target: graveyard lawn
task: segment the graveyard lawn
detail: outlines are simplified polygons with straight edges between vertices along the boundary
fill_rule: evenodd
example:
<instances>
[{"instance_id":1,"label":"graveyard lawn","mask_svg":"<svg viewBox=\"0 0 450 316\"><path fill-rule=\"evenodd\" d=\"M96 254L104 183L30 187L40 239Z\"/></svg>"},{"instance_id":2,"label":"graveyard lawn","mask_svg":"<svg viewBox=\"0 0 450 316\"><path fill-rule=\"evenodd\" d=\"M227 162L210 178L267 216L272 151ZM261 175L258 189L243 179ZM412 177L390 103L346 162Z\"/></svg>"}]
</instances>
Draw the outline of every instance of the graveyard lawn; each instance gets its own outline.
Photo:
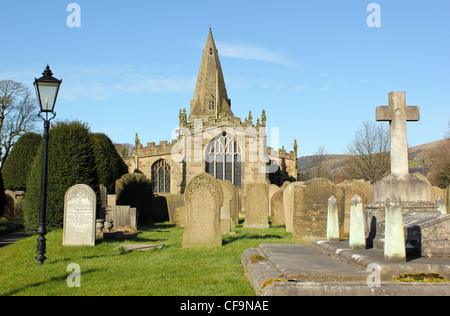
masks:
<instances>
[{"instance_id":1,"label":"graveyard lawn","mask_svg":"<svg viewBox=\"0 0 450 316\"><path fill-rule=\"evenodd\" d=\"M43 266L36 266L36 235L0 249L0 295L18 295L22 296L45 295L53 296L68 295L91 296L116 295L190 296L254 296L255 294L246 278L241 263L241 256L245 249L257 247L262 243L292 243L291 234L287 234L284 227L273 227L269 229L252 229L244 228L240 225L233 229L234 234L224 235L222 247L183 249L181 243L184 229L165 223L139 228L143 232L133 240L97 240L96 247L84 246L62 247L62 229L47 233L47 259ZM147 251L126 252L114 249L124 243L166 244L161 250L157 248ZM67 267L73 263L78 264L81 272L80 287L69 287L67 281L77 281L72 273L77 272Z\"/></svg>"}]
</instances>

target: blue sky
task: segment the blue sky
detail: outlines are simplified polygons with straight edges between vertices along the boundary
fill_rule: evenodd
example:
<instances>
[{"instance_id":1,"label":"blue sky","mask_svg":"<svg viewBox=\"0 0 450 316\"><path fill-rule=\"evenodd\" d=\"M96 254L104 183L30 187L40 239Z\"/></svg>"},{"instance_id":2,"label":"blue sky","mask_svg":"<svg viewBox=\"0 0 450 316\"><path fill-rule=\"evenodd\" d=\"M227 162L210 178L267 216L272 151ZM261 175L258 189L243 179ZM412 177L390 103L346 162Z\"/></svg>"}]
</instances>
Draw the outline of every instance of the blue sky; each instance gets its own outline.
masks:
<instances>
[{"instance_id":1,"label":"blue sky","mask_svg":"<svg viewBox=\"0 0 450 316\"><path fill-rule=\"evenodd\" d=\"M450 1L363 0L229 1L166 1L44 0L36 1L2 1L0 12L0 34L2 41L0 52L0 79L12 79L32 86L35 77L39 77L48 62L55 77L64 79L55 109L58 119L77 119L87 122L93 132L103 132L117 143L133 143L136 131L143 144L171 139L173 130L177 127L179 108L189 109L210 24L217 45L233 113L243 120L252 110L254 121L266 110L268 127L279 127L280 144L291 150L295 138L299 141L299 156L312 155L322 145L329 154L343 154L363 121L375 120L375 106L387 105L389 91L406 91L407 105L420 105L421 121L408 123L408 140L410 147L444 138L450 116ZM369 3L378 3L381 9L381 27L369 28L366 21L371 12L366 10ZM70 13L66 10L71 1L80 5L81 27L69 27L66 22Z\"/></svg>"}]
</instances>

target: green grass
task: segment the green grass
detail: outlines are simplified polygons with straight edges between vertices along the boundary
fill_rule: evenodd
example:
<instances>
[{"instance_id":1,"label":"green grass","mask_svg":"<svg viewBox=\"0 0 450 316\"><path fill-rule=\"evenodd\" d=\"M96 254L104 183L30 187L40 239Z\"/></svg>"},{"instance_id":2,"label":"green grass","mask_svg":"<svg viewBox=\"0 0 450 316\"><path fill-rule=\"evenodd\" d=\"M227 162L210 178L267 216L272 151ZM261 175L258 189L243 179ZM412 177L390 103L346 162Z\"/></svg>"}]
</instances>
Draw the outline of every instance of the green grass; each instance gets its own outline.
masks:
<instances>
[{"instance_id":1,"label":"green grass","mask_svg":"<svg viewBox=\"0 0 450 316\"><path fill-rule=\"evenodd\" d=\"M43 266L36 266L36 235L0 249L0 295L117 295L198 296L254 296L255 294L246 278L241 263L241 255L245 249L255 247L262 243L292 243L291 235L286 233L284 227L273 227L269 229L245 229L238 225L234 230L235 234L223 236L223 247L188 249L181 248L183 229L165 223L141 228L142 233L135 240L121 241L113 241L97 240L96 247L62 247L62 229L47 234L47 259ZM125 253L113 249L123 243L165 243L164 248L147 251L136 251ZM67 284L67 278L73 271L66 271L70 263L79 264L81 271L81 286L70 288Z\"/></svg>"}]
</instances>

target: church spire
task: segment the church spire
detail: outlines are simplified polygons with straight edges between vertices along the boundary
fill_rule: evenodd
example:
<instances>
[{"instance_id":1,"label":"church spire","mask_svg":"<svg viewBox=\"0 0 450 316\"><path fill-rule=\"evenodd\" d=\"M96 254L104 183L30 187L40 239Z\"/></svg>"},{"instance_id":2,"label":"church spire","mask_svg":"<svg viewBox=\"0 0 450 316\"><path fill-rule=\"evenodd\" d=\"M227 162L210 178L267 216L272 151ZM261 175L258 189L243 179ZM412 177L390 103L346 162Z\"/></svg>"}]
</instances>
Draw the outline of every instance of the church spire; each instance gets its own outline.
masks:
<instances>
[{"instance_id":1,"label":"church spire","mask_svg":"<svg viewBox=\"0 0 450 316\"><path fill-rule=\"evenodd\" d=\"M202 58L195 91L194 96L191 102L190 120L197 118L217 117L221 114L233 115L231 108L231 102L228 98L224 79L217 50L212 33L211 28L210 28Z\"/></svg>"}]
</instances>

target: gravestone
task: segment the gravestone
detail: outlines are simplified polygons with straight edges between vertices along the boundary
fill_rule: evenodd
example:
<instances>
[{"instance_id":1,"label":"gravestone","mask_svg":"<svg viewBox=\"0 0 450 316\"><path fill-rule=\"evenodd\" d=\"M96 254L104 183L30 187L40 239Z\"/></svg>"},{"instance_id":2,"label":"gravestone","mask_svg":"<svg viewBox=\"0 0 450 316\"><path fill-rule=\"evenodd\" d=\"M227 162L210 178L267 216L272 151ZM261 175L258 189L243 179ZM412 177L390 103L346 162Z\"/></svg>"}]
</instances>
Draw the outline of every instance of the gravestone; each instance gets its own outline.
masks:
<instances>
[{"instance_id":1,"label":"gravestone","mask_svg":"<svg viewBox=\"0 0 450 316\"><path fill-rule=\"evenodd\" d=\"M351 200L351 210L350 225L349 244L350 248L355 249L366 249L366 243L364 221L364 215L363 202L361 198L356 194Z\"/></svg>"},{"instance_id":2,"label":"gravestone","mask_svg":"<svg viewBox=\"0 0 450 316\"><path fill-rule=\"evenodd\" d=\"M339 228L339 223L337 205L337 201L335 197L333 196L332 195L328 201L328 205L327 226L327 240L330 241L339 241L340 239Z\"/></svg>"},{"instance_id":3,"label":"gravestone","mask_svg":"<svg viewBox=\"0 0 450 316\"><path fill-rule=\"evenodd\" d=\"M64 213L63 236L63 246L78 246L83 245L94 246L95 244L96 232L96 195L94 191L90 186L82 184L78 184L68 189L65 195L64 202Z\"/></svg>"},{"instance_id":4,"label":"gravestone","mask_svg":"<svg viewBox=\"0 0 450 316\"><path fill-rule=\"evenodd\" d=\"M171 224L176 224L176 209L179 207L184 205L184 194L168 194L164 197L166 197L167 205L169 220Z\"/></svg>"},{"instance_id":5,"label":"gravestone","mask_svg":"<svg viewBox=\"0 0 450 316\"><path fill-rule=\"evenodd\" d=\"M268 197L268 184L250 184L246 196L246 210L245 217L244 228L259 228L257 229L269 228L268 217L269 198Z\"/></svg>"},{"instance_id":6,"label":"gravestone","mask_svg":"<svg viewBox=\"0 0 450 316\"><path fill-rule=\"evenodd\" d=\"M385 240L384 249L384 253L385 261L394 262L406 262L406 254L405 241L403 219L401 203L401 199L398 195L394 193L386 201Z\"/></svg>"},{"instance_id":7,"label":"gravestone","mask_svg":"<svg viewBox=\"0 0 450 316\"><path fill-rule=\"evenodd\" d=\"M446 229L450 224L450 216L439 211L438 206L432 198L433 190L427 180L408 173L408 157L406 125L407 121L416 121L420 119L418 107L406 107L405 92L390 92L389 97L389 107L377 107L376 114L377 121L390 121L391 151L391 174L374 184L374 202L366 205L366 233L368 245L380 249L384 249L387 237L385 233L387 224L386 212L387 204L386 199L393 194L398 195L402 212L404 234L407 256L444 257L450 255L450 231Z\"/></svg>"},{"instance_id":8,"label":"gravestone","mask_svg":"<svg viewBox=\"0 0 450 316\"><path fill-rule=\"evenodd\" d=\"M271 203L273 195L277 192L281 190L282 190L278 185L274 184L269 184L269 216L270 216L272 212L271 211Z\"/></svg>"},{"instance_id":9,"label":"gravestone","mask_svg":"<svg viewBox=\"0 0 450 316\"><path fill-rule=\"evenodd\" d=\"M328 199L332 196L336 197L338 211L339 227L343 227L343 207L344 193L342 188L337 186L329 180L316 178L308 181L301 186L296 186L294 193L293 235L293 241L296 243L308 243L318 239L325 239L327 234Z\"/></svg>"},{"instance_id":10,"label":"gravestone","mask_svg":"<svg viewBox=\"0 0 450 316\"><path fill-rule=\"evenodd\" d=\"M107 194L107 206L115 206L116 204L116 195L114 194Z\"/></svg>"},{"instance_id":11,"label":"gravestone","mask_svg":"<svg viewBox=\"0 0 450 316\"><path fill-rule=\"evenodd\" d=\"M343 187L345 196L344 205L345 212L344 227L343 234L349 234L350 230L350 221L351 199L357 194L362 200L364 205L368 204L373 202L374 194L373 185L363 180L346 180L336 185L339 187Z\"/></svg>"},{"instance_id":12,"label":"gravestone","mask_svg":"<svg viewBox=\"0 0 450 316\"><path fill-rule=\"evenodd\" d=\"M293 225L294 203L294 198L295 188L298 187L304 186L304 182L293 182L286 186L286 187L283 192L283 208L285 216L285 222L286 232L288 233L292 233L293 231Z\"/></svg>"},{"instance_id":13,"label":"gravestone","mask_svg":"<svg viewBox=\"0 0 450 316\"><path fill-rule=\"evenodd\" d=\"M401 91L389 92L389 106L380 106L376 108L376 121L388 121L390 128L390 145L391 151L390 155L391 167L391 174L374 184L374 201L385 201L393 193L398 194L403 201L430 201L429 193L427 183L416 176L409 174L408 148L407 141L407 121L420 121L420 114L418 106L406 106L405 92Z\"/></svg>"},{"instance_id":14,"label":"gravestone","mask_svg":"<svg viewBox=\"0 0 450 316\"><path fill-rule=\"evenodd\" d=\"M186 207L185 205L181 205L181 206L175 208L175 225L181 227L185 227L186 223Z\"/></svg>"},{"instance_id":15,"label":"gravestone","mask_svg":"<svg viewBox=\"0 0 450 316\"><path fill-rule=\"evenodd\" d=\"M130 227L137 230L138 220L138 216L137 209L129 206L121 205L107 207L106 214L106 220L112 220L115 228L119 229L123 227Z\"/></svg>"},{"instance_id":16,"label":"gravestone","mask_svg":"<svg viewBox=\"0 0 450 316\"><path fill-rule=\"evenodd\" d=\"M447 214L445 203L445 199L441 196L437 196L439 197L436 200L436 204L438 205L438 209L439 211L442 215Z\"/></svg>"},{"instance_id":17,"label":"gravestone","mask_svg":"<svg viewBox=\"0 0 450 316\"><path fill-rule=\"evenodd\" d=\"M106 208L108 206L107 197L107 187L102 184L99 185L100 201L100 207L102 208Z\"/></svg>"},{"instance_id":18,"label":"gravestone","mask_svg":"<svg viewBox=\"0 0 450 316\"><path fill-rule=\"evenodd\" d=\"M221 186L215 178L210 175L205 173L201 173L193 178L188 185L185 192L186 222L182 242L182 247L186 248L208 246L222 246L222 234L219 219L220 209L223 204L223 191Z\"/></svg>"},{"instance_id":19,"label":"gravestone","mask_svg":"<svg viewBox=\"0 0 450 316\"><path fill-rule=\"evenodd\" d=\"M224 181L218 180L222 188L224 196L224 201L221 209L221 213L220 218L222 230L223 233L229 233L238 221L238 200L237 191L232 183L228 181Z\"/></svg>"},{"instance_id":20,"label":"gravestone","mask_svg":"<svg viewBox=\"0 0 450 316\"><path fill-rule=\"evenodd\" d=\"M279 190L273 194L271 201L271 212L272 226L284 226L285 224L285 218L283 202L283 196L284 192L283 190Z\"/></svg>"}]
</instances>

